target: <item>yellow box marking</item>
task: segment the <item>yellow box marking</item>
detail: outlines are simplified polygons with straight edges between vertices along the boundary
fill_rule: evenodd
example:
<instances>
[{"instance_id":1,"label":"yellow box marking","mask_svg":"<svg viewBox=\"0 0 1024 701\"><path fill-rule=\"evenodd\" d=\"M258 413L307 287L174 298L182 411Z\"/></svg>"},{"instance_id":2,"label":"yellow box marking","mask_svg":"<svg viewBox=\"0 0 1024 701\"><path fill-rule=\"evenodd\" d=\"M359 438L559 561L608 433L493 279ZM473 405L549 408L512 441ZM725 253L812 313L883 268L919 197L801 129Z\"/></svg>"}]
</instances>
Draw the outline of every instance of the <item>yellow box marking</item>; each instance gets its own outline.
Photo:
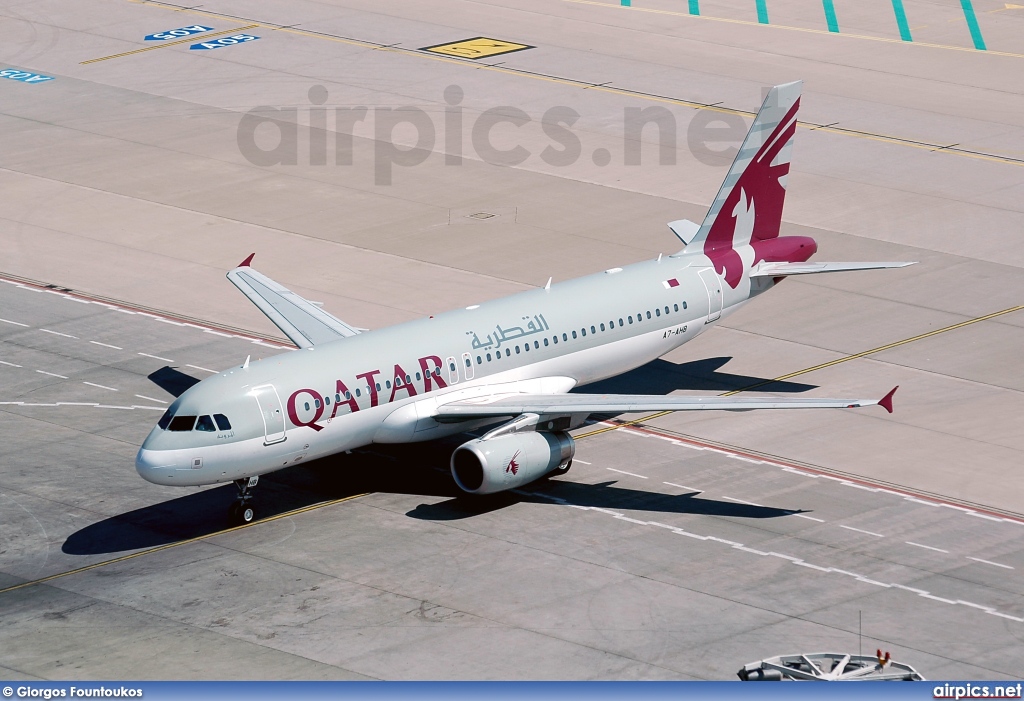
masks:
<instances>
[{"instance_id":1,"label":"yellow box marking","mask_svg":"<svg viewBox=\"0 0 1024 701\"><path fill-rule=\"evenodd\" d=\"M477 37L461 41L426 47L421 50L429 52L472 59L478 59L510 53L536 47L523 44L484 37Z\"/></svg>"}]
</instances>

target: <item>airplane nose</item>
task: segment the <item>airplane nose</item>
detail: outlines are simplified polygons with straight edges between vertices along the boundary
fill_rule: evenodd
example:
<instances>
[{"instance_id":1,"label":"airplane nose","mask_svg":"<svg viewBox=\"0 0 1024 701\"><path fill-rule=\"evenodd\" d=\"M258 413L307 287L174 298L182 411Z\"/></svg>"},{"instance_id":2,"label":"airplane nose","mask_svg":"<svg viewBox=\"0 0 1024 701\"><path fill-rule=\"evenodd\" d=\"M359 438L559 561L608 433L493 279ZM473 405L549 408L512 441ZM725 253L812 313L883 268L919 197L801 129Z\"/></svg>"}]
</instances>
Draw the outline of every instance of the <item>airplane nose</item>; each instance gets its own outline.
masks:
<instances>
[{"instance_id":1,"label":"airplane nose","mask_svg":"<svg viewBox=\"0 0 1024 701\"><path fill-rule=\"evenodd\" d=\"M174 484L167 481L167 476L174 473L176 465L170 451L154 450L143 447L139 451L136 457L135 464L138 474L147 481L158 484Z\"/></svg>"}]
</instances>

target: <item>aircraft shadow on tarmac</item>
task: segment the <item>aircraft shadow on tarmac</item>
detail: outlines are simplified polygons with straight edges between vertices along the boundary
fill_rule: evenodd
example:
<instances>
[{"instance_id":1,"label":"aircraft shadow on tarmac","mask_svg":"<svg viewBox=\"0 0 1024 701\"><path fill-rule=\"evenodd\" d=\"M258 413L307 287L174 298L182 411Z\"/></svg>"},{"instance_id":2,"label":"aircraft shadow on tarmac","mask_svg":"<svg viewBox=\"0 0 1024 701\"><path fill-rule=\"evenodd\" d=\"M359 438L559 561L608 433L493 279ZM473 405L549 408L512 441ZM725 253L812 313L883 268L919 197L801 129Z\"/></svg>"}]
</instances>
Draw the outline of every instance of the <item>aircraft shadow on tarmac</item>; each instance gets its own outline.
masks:
<instances>
[{"instance_id":1,"label":"aircraft shadow on tarmac","mask_svg":"<svg viewBox=\"0 0 1024 701\"><path fill-rule=\"evenodd\" d=\"M719 371L732 357L714 357L679 363L658 359L624 374L582 387L580 393L665 394L678 390L690 390L712 392L726 392L765 382L765 378L732 374ZM814 385L785 381L770 381L756 390L760 392L787 393L805 392L818 387Z\"/></svg>"},{"instance_id":2,"label":"aircraft shadow on tarmac","mask_svg":"<svg viewBox=\"0 0 1024 701\"><path fill-rule=\"evenodd\" d=\"M556 507L564 504L663 513L693 514L737 518L774 518L793 514L799 511L718 501L691 494L673 495L623 488L610 481L594 485L571 482L572 473L563 478L539 481L516 491L484 496L465 495L455 484L447 467L452 450L467 436L421 444L380 446L329 457L279 471L261 478L254 500L260 520L318 503L370 492L406 494L446 498L436 503L419 505L405 514L412 518L431 521L460 520L500 510L519 503L538 503ZM217 533L227 528L226 512L237 492L232 484L199 491L98 521L68 536L62 547L63 553L75 555L111 554L154 547Z\"/></svg>"},{"instance_id":3,"label":"aircraft shadow on tarmac","mask_svg":"<svg viewBox=\"0 0 1024 701\"><path fill-rule=\"evenodd\" d=\"M200 380L180 371L176 368L169 366L165 366L148 375L147 378L155 384L173 396L178 397L191 387L200 382Z\"/></svg>"},{"instance_id":4,"label":"aircraft shadow on tarmac","mask_svg":"<svg viewBox=\"0 0 1024 701\"><path fill-rule=\"evenodd\" d=\"M465 435L427 443L371 447L284 469L261 478L255 500L260 520L321 502L369 492L396 493L448 498L441 502L420 505L406 513L411 518L435 521L448 521L469 518L525 502L739 518L776 518L800 512L700 498L697 493L671 495L624 488L611 481L592 485L573 482L571 477L539 481L517 491L485 496L466 495L456 486L449 472L450 454L469 437ZM236 493L232 484L197 491L94 523L68 536L61 549L67 554L90 555L122 552L153 547L218 533L226 527L226 512ZM678 389L726 392L763 381L759 378L718 372L732 358L718 357L677 364L660 359L620 376L585 387L587 392L665 394ZM199 381L167 365L148 376L150 380L176 397ZM762 388L773 392L802 392L816 387L800 383L776 382Z\"/></svg>"}]
</instances>

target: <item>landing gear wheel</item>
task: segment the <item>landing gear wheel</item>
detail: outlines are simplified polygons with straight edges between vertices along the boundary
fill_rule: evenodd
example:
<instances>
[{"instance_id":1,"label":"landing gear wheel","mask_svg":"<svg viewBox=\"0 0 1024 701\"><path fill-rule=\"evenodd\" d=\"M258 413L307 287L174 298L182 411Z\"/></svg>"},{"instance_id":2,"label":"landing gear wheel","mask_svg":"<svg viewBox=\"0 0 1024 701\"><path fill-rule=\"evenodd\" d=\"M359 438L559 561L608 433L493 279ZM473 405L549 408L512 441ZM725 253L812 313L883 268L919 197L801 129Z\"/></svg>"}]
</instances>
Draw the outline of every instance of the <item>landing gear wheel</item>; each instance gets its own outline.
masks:
<instances>
[{"instance_id":1,"label":"landing gear wheel","mask_svg":"<svg viewBox=\"0 0 1024 701\"><path fill-rule=\"evenodd\" d=\"M572 464L571 458L564 467L557 468L548 474L549 477L557 477L565 475L570 469Z\"/></svg>"},{"instance_id":2,"label":"landing gear wheel","mask_svg":"<svg viewBox=\"0 0 1024 701\"><path fill-rule=\"evenodd\" d=\"M228 519L231 526L238 526L248 524L255 520L255 511L251 501L253 497L252 492L258 481L258 477L238 479L235 483L239 493L235 502L229 507L228 514Z\"/></svg>"},{"instance_id":3,"label":"landing gear wheel","mask_svg":"<svg viewBox=\"0 0 1024 701\"><path fill-rule=\"evenodd\" d=\"M251 504L234 502L228 511L228 519L231 526L236 526L248 524L255 520L255 510Z\"/></svg>"}]
</instances>

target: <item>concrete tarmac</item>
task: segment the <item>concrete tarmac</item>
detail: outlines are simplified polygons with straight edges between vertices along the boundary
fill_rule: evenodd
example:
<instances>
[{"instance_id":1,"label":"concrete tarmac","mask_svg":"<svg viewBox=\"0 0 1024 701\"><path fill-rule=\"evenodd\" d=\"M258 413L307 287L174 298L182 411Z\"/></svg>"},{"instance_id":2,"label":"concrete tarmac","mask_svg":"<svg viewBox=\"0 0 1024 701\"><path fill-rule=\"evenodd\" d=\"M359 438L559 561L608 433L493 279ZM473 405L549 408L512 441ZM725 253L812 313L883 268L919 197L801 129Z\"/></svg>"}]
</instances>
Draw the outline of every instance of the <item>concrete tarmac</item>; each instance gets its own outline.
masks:
<instances>
[{"instance_id":1,"label":"concrete tarmac","mask_svg":"<svg viewBox=\"0 0 1024 701\"><path fill-rule=\"evenodd\" d=\"M0 405L5 423L1 483L0 595L3 599L1 668L12 678L560 679L728 679L743 663L788 650L884 648L931 678L1011 678L1017 675L1024 611L1022 521L925 500L741 452L632 428L601 432L599 425L581 430L576 462L567 476L488 498L462 497L447 471L448 454L457 442L364 450L273 474L259 482L257 506L266 522L221 534L234 487L170 489L143 482L130 467L135 450L169 399L210 370L220 370L255 352L288 352L210 329L7 284L0 286L6 318L0 329L4 352L0 389L20 400ZM690 368L714 382L714 370Z\"/></svg>"},{"instance_id":2,"label":"concrete tarmac","mask_svg":"<svg viewBox=\"0 0 1024 701\"><path fill-rule=\"evenodd\" d=\"M678 249L666 221L702 218L765 85L805 80L783 232L815 237L821 260L917 260L914 268L792 279L662 360L603 386L610 391L723 393L796 373L759 391L873 396L899 383L895 415L867 411L669 415L645 423L677 443L619 430L585 438L570 475L497 500L466 501L442 471L452 444L374 451L268 477L260 497L269 515L366 492L366 496L3 594L0 667L13 677L729 678L742 663L786 651L855 646L857 611L864 611L866 650L885 644L929 677L1013 677L1024 646L1017 516L1024 512L1022 390L1024 172L1023 13L987 0L974 2L984 52L960 8L906 0L907 27L900 27L888 2L835 2L837 33L801 2L769 0L764 23L749 3L704 0L696 17L681 2L635 0L632 8L579 0L241 3L215 0L193 10L155 2L45 0L7 4L1 12L0 68L21 69L0 79L0 272L209 323L230 337L10 284L0 284L0 402L4 463L0 476L0 588L219 531L226 490L171 490L142 483L132 468L133 453L171 395L196 377L281 346L246 336L281 336L222 276L254 250L256 267L354 325L376 328ZM482 58L423 49L484 36L529 47ZM147 35L196 24L211 28L192 39L144 39ZM904 499L905 494L931 495L946 507Z\"/></svg>"}]
</instances>

